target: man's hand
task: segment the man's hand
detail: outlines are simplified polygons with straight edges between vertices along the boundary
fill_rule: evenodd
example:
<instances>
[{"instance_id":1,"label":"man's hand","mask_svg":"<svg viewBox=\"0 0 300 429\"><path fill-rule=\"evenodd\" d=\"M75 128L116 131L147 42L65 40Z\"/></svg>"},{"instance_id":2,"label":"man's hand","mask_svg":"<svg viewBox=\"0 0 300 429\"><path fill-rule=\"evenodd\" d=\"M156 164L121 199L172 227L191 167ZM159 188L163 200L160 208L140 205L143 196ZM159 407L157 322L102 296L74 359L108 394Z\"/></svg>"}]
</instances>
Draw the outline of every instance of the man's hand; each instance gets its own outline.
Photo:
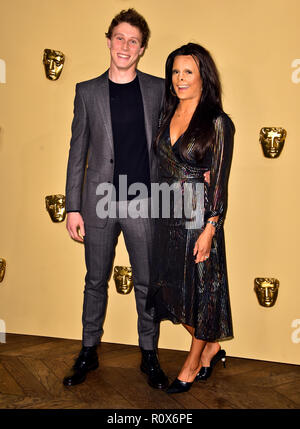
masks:
<instances>
[{"instance_id":1,"label":"man's hand","mask_svg":"<svg viewBox=\"0 0 300 429\"><path fill-rule=\"evenodd\" d=\"M83 238L85 235L84 222L80 213L76 212L70 212L67 214L67 218L66 227L69 233L70 237L77 241L82 242L84 241Z\"/></svg>"}]
</instances>

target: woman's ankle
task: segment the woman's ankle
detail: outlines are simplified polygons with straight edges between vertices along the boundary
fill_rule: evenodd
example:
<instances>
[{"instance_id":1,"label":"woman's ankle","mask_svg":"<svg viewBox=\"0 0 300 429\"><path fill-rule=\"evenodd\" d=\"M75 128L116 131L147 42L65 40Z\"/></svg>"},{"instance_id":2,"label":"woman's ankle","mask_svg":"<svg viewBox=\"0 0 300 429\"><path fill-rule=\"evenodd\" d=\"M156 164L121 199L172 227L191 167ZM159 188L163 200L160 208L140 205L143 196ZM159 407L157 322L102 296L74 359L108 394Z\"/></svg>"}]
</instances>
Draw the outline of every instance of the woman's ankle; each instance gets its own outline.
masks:
<instances>
[{"instance_id":1,"label":"woman's ankle","mask_svg":"<svg viewBox=\"0 0 300 429\"><path fill-rule=\"evenodd\" d=\"M201 366L201 363L199 364L184 365L179 373L177 378L182 381L186 381L190 382L194 381L195 378L197 374L200 370L202 365Z\"/></svg>"},{"instance_id":2,"label":"woman's ankle","mask_svg":"<svg viewBox=\"0 0 300 429\"><path fill-rule=\"evenodd\" d=\"M221 348L220 344L216 342L217 343L207 343L207 344L201 356L201 364L206 367L209 366L210 362L212 358Z\"/></svg>"}]
</instances>

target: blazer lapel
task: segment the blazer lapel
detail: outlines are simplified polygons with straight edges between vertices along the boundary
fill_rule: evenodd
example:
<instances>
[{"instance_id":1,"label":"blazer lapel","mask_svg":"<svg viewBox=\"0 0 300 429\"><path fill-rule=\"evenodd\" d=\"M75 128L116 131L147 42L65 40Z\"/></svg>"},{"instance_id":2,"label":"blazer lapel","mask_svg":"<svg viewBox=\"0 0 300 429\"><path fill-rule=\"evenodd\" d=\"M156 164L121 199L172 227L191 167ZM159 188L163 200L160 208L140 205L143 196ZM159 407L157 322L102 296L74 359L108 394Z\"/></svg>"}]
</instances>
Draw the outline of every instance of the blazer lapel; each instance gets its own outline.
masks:
<instances>
[{"instance_id":1,"label":"blazer lapel","mask_svg":"<svg viewBox=\"0 0 300 429\"><path fill-rule=\"evenodd\" d=\"M102 115L104 124L107 134L109 142L113 152L114 153L113 135L112 131L111 116L110 106L109 89L108 74L108 70L102 75L100 76L99 81L99 90L96 95L98 105Z\"/></svg>"},{"instance_id":2,"label":"blazer lapel","mask_svg":"<svg viewBox=\"0 0 300 429\"><path fill-rule=\"evenodd\" d=\"M137 69L137 73L139 80L140 87L142 95L144 111L145 128L148 148L149 154L150 154L152 143L152 99L151 86L147 77L143 73L138 70Z\"/></svg>"}]
</instances>

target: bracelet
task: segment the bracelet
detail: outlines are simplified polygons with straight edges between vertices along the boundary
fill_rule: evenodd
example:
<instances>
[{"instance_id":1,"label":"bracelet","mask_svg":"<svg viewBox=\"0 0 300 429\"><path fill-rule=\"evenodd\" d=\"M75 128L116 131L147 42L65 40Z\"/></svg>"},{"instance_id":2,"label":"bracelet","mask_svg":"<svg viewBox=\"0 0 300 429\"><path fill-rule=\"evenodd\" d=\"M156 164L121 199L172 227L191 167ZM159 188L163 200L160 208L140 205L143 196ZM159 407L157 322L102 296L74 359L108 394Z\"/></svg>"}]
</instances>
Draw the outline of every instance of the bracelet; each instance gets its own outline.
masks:
<instances>
[{"instance_id":1,"label":"bracelet","mask_svg":"<svg viewBox=\"0 0 300 429\"><path fill-rule=\"evenodd\" d=\"M209 220L206 222L212 224L216 229L217 226L217 222L211 221Z\"/></svg>"}]
</instances>

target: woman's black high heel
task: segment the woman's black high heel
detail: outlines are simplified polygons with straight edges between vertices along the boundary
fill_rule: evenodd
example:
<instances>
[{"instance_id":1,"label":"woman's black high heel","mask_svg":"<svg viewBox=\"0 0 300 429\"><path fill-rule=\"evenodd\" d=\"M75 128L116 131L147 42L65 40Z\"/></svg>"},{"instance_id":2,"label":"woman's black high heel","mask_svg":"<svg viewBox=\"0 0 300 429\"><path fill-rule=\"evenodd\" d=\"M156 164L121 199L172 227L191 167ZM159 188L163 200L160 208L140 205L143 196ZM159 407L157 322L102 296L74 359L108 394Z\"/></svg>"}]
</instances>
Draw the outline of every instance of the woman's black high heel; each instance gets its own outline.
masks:
<instances>
[{"instance_id":1,"label":"woman's black high heel","mask_svg":"<svg viewBox=\"0 0 300 429\"><path fill-rule=\"evenodd\" d=\"M176 378L167 389L166 392L166 393L171 394L176 393L180 393L187 392L191 387L193 383L194 382L186 382L182 381L177 378Z\"/></svg>"},{"instance_id":2,"label":"woman's black high heel","mask_svg":"<svg viewBox=\"0 0 300 429\"><path fill-rule=\"evenodd\" d=\"M226 354L225 350L220 349L214 356L211 360L210 365L209 367L202 367L198 373L195 379L195 381L202 381L206 380L211 376L213 369L213 368L217 363L217 362L221 360L225 369L226 365Z\"/></svg>"}]
</instances>

